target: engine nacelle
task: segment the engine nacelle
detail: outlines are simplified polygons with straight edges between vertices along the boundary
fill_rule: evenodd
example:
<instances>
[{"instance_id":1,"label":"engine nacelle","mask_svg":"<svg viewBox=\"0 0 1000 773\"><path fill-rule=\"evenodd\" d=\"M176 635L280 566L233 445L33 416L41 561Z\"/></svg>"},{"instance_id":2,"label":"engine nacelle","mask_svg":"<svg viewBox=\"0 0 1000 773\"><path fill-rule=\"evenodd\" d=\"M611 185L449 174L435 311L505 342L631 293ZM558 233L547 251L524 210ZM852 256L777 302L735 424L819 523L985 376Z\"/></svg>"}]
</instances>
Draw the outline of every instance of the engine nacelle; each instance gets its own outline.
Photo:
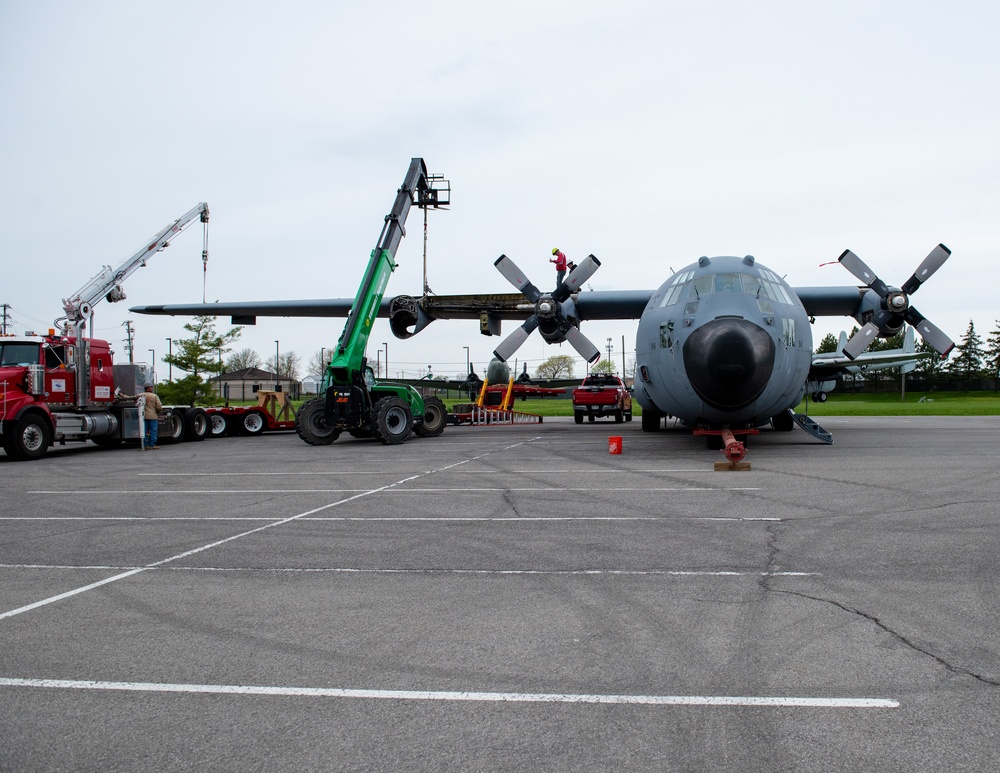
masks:
<instances>
[{"instance_id":1,"label":"engine nacelle","mask_svg":"<svg viewBox=\"0 0 1000 773\"><path fill-rule=\"evenodd\" d=\"M395 296L390 302L389 313L389 322L391 331L395 337L404 340L409 338L422 330L434 320L428 315L419 304L418 300L410 296Z\"/></svg>"}]
</instances>

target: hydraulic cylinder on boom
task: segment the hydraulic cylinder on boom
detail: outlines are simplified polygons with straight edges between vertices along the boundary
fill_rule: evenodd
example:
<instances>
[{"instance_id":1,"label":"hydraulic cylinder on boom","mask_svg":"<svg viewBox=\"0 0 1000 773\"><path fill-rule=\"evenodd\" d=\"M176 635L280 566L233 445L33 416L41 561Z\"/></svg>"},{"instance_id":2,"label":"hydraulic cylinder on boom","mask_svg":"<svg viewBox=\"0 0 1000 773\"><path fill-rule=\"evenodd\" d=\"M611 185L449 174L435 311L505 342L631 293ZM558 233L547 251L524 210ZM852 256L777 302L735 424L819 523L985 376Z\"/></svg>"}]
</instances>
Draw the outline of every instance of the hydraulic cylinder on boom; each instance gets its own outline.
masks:
<instances>
[{"instance_id":1,"label":"hydraulic cylinder on boom","mask_svg":"<svg viewBox=\"0 0 1000 773\"><path fill-rule=\"evenodd\" d=\"M295 429L304 441L313 445L324 445L334 442L344 430L356 437L375 437L384 444L402 444L413 431L422 436L437 436L443 432L447 417L443 402L435 397L423 398L418 391L407 385L376 381L365 354L373 323L379 311L389 278L396 267L395 254L405 233L405 222L412 205L422 209L446 207L449 203L447 182L439 176L428 175L423 159L413 158L390 213L386 216L380 237L372 253L342 333L324 375L322 395L307 402L298 410Z\"/></svg>"}]
</instances>

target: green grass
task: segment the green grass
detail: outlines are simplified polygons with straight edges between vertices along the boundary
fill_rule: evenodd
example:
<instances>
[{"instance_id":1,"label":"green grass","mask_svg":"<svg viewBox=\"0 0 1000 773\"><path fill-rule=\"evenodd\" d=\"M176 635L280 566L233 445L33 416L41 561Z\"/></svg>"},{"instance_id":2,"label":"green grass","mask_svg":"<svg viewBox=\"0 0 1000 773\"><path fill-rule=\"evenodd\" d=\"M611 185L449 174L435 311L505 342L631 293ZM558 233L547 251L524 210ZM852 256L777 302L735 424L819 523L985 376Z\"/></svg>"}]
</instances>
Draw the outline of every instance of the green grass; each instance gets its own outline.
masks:
<instances>
[{"instance_id":1,"label":"green grass","mask_svg":"<svg viewBox=\"0 0 1000 773\"><path fill-rule=\"evenodd\" d=\"M959 392L907 393L904 401L899 393L871 393L853 394L833 392L826 403L808 402L808 414L814 416L834 415L857 416L903 415L921 416L940 415L1000 415L1000 395L994 392ZM572 416L572 402L567 399L530 399L515 401L514 411L546 416ZM469 402L450 398L445 402L450 410L456 403ZM635 416L641 415L641 407L633 401L633 412ZM803 401L795 410L800 413L806 412L806 405Z\"/></svg>"},{"instance_id":2,"label":"green grass","mask_svg":"<svg viewBox=\"0 0 1000 773\"><path fill-rule=\"evenodd\" d=\"M973 416L982 415L1000 415L1000 396L995 392L957 392L907 393L904 400L899 393L867 393L855 394L833 392L826 403L808 402L808 413L814 416L834 415L857 416L888 415L926 416L937 415ZM805 412L806 404L802 403L796 408L796 412Z\"/></svg>"}]
</instances>

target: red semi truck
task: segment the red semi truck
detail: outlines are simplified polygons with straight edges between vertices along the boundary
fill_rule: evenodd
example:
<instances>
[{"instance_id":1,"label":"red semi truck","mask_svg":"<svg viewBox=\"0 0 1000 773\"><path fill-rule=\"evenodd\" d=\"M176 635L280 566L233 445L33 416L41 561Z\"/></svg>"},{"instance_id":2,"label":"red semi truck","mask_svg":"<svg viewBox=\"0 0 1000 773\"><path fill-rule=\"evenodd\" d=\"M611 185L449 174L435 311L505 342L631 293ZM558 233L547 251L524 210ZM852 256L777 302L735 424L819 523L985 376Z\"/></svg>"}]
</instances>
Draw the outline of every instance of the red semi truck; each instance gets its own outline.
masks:
<instances>
[{"instance_id":1,"label":"red semi truck","mask_svg":"<svg viewBox=\"0 0 1000 773\"><path fill-rule=\"evenodd\" d=\"M45 335L8 336L0 338L0 439L7 456L17 460L37 460L54 444L91 441L100 446L117 446L128 440L139 442L142 436L141 412L135 399L125 398L121 394L139 394L151 376L147 366L140 363L115 365L109 343L103 340L60 335L52 331ZM167 407L161 412L159 432L161 441L166 443L204 439L208 432L208 421L203 408Z\"/></svg>"},{"instance_id":2,"label":"red semi truck","mask_svg":"<svg viewBox=\"0 0 1000 773\"><path fill-rule=\"evenodd\" d=\"M200 203L164 228L115 269L105 266L79 290L63 300L64 314L45 335L0 336L0 442L8 456L21 461L40 458L53 443L91 440L100 445L115 445L142 438L141 412L135 399L125 399L122 394L138 395L153 375L144 364L115 365L109 342L84 336L88 320L93 321L93 307L102 300L114 302L126 299L121 283L154 255L168 247L172 239L194 221L201 220L206 230L201 260L207 266L207 226L210 214L206 203ZM205 439L209 422L202 408L176 407L161 411L159 435L164 442Z\"/></svg>"}]
</instances>

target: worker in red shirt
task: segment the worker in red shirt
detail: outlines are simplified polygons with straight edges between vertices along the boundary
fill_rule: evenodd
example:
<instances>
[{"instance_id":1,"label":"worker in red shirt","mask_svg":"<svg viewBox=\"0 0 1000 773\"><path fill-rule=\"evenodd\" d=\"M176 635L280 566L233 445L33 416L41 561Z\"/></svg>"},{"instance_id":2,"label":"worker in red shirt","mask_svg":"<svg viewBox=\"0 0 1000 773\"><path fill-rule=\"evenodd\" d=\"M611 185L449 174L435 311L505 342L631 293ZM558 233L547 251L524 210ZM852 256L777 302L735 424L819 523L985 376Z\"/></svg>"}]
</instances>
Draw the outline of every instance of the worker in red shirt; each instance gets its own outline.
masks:
<instances>
[{"instance_id":1,"label":"worker in red shirt","mask_svg":"<svg viewBox=\"0 0 1000 773\"><path fill-rule=\"evenodd\" d=\"M566 273L567 265L567 260L566 255L557 248L553 248L552 253L555 258L550 258L550 262L555 264L557 275L557 286L562 283Z\"/></svg>"}]
</instances>

